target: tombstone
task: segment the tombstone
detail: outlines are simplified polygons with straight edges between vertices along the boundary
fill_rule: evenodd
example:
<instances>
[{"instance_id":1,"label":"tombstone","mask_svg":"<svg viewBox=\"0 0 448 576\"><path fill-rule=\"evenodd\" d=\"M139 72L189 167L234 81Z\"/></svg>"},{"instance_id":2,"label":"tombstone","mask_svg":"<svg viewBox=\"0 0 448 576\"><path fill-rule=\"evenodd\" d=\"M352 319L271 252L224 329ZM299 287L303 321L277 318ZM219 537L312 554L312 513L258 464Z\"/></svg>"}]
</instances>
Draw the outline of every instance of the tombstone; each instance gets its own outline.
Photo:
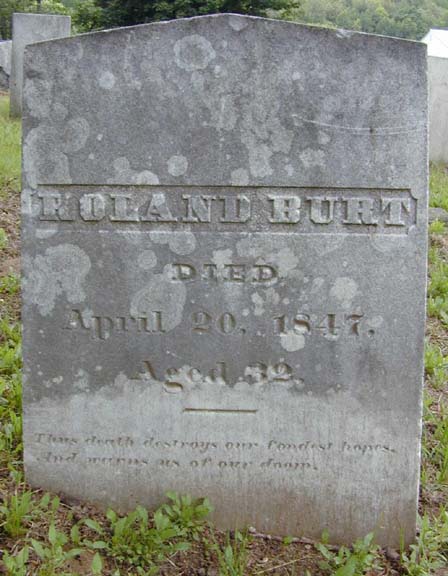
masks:
<instances>
[{"instance_id":1,"label":"tombstone","mask_svg":"<svg viewBox=\"0 0 448 576\"><path fill-rule=\"evenodd\" d=\"M25 69L23 217L24 433L26 478L31 485L123 511L140 504L153 508L163 502L166 490L210 498L215 507L214 522L225 529L250 525L269 534L319 536L326 528L333 542L349 542L374 530L378 543L394 545L414 539L419 475L426 275L427 131L426 55L424 46L414 42L229 14L150 24L28 46Z\"/></svg>"},{"instance_id":2,"label":"tombstone","mask_svg":"<svg viewBox=\"0 0 448 576\"><path fill-rule=\"evenodd\" d=\"M9 79L11 67L11 57L12 41L0 41L0 90L7 90L9 87Z\"/></svg>"},{"instance_id":3,"label":"tombstone","mask_svg":"<svg viewBox=\"0 0 448 576\"><path fill-rule=\"evenodd\" d=\"M448 164L448 58L436 57L428 57L429 105L429 157L431 161L438 163L444 163Z\"/></svg>"},{"instance_id":4,"label":"tombstone","mask_svg":"<svg viewBox=\"0 0 448 576\"><path fill-rule=\"evenodd\" d=\"M12 50L12 58L10 84L10 114L14 117L20 117L22 113L23 57L25 47L30 44L52 39L63 37L70 36L71 18L67 16L48 14L14 13L12 17L12 35L13 39Z\"/></svg>"}]
</instances>

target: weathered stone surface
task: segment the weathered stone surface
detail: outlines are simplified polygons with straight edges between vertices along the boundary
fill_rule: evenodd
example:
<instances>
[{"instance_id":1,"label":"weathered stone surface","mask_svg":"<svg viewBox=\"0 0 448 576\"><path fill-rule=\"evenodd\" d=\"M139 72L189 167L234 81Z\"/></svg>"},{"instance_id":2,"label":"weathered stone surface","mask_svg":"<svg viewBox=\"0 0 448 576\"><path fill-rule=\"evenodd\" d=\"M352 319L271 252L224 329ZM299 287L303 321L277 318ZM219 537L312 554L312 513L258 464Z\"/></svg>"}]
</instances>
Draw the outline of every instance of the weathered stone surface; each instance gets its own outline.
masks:
<instances>
[{"instance_id":1,"label":"weathered stone surface","mask_svg":"<svg viewBox=\"0 0 448 576\"><path fill-rule=\"evenodd\" d=\"M428 75L430 102L429 111L429 118L430 132L429 143L430 147L429 156L431 161L448 163L448 58L428 57Z\"/></svg>"},{"instance_id":2,"label":"weathered stone surface","mask_svg":"<svg viewBox=\"0 0 448 576\"><path fill-rule=\"evenodd\" d=\"M12 41L0 41L0 89L9 89L9 79L11 67L11 57Z\"/></svg>"},{"instance_id":3,"label":"weathered stone surface","mask_svg":"<svg viewBox=\"0 0 448 576\"><path fill-rule=\"evenodd\" d=\"M23 59L25 47L30 44L62 37L70 36L71 22L70 16L47 14L14 13L12 19L12 34L13 38L11 71L10 80L10 112L11 116L20 117L22 110Z\"/></svg>"},{"instance_id":4,"label":"weathered stone surface","mask_svg":"<svg viewBox=\"0 0 448 576\"><path fill-rule=\"evenodd\" d=\"M229 14L140 26L29 46L25 80L23 216L24 260L25 466L30 484L125 510L139 503L155 507L168 489L212 498L217 524L233 528L250 524L266 532L319 536L326 527L334 541L348 541L375 530L379 542L398 545L401 534L408 543L414 536L418 485L425 281L427 178L426 135L427 124L426 57L422 44Z\"/></svg>"}]
</instances>

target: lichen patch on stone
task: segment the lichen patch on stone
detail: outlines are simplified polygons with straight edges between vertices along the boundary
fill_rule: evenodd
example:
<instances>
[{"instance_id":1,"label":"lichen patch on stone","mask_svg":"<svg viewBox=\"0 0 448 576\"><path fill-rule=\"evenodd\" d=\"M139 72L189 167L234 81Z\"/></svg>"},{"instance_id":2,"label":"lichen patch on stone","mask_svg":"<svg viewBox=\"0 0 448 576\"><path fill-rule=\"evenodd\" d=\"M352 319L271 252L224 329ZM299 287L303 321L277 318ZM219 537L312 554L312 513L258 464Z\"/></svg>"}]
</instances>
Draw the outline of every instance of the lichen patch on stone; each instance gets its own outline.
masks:
<instances>
[{"instance_id":1,"label":"lichen patch on stone","mask_svg":"<svg viewBox=\"0 0 448 576\"><path fill-rule=\"evenodd\" d=\"M43 255L39 255L34 258L25 258L25 266L24 289L27 300L36 305L41 315L46 316L52 312L58 296L64 296L71 303L80 303L86 298L83 285L86 277L91 267L91 263L87 254L78 246L71 244L62 244L57 246L48 248Z\"/></svg>"}]
</instances>

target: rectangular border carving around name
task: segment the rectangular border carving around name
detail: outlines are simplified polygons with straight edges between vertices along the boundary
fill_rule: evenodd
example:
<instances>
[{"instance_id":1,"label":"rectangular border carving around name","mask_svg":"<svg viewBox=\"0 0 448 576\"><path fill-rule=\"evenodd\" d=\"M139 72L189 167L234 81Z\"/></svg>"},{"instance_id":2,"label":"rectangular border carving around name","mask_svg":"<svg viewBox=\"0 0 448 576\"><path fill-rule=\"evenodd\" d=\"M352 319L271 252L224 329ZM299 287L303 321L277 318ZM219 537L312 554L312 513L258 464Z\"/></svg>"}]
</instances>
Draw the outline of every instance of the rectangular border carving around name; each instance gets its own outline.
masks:
<instances>
[{"instance_id":1,"label":"rectangular border carving around name","mask_svg":"<svg viewBox=\"0 0 448 576\"><path fill-rule=\"evenodd\" d=\"M60 230L68 229L73 226L100 231L106 230L173 231L186 230L217 233L224 232L244 233L249 232L311 234L408 234L411 227L416 224L417 202L408 189L274 187L266 186L178 186L156 185L65 185L41 185L30 197L30 212L35 220L41 225L57 222Z\"/></svg>"}]
</instances>

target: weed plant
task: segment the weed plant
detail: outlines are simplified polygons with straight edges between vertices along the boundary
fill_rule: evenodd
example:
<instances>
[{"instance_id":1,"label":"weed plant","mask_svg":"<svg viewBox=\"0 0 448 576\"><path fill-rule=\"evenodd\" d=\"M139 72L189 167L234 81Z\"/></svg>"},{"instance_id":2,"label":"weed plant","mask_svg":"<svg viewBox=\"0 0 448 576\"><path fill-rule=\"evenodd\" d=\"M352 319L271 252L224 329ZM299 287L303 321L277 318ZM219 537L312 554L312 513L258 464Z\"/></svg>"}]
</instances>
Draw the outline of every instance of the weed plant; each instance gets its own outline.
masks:
<instances>
[{"instance_id":1,"label":"weed plant","mask_svg":"<svg viewBox=\"0 0 448 576\"><path fill-rule=\"evenodd\" d=\"M132 566L136 574L150 576L157 573L159 569L159 565L175 554L189 549L191 545L187 537L200 533L203 529L204 521L208 513L209 507L204 505L203 501L196 502L188 497L182 497L170 492L169 496L174 505L165 504L155 512L151 522L147 510L140 506L126 516L120 517L113 510L109 510L106 515L110 525L106 529L96 521L89 519L85 519L85 525L99 537L92 540L84 540L82 544L93 550L102 550L117 561L119 565Z\"/></svg>"},{"instance_id":2,"label":"weed plant","mask_svg":"<svg viewBox=\"0 0 448 576\"><path fill-rule=\"evenodd\" d=\"M70 572L65 572L64 569L68 561L80 555L84 551L80 548L71 547L69 539L63 532L56 529L54 523L51 523L48 532L48 544L43 543L34 539L31 540L31 544L34 551L41 561L37 576L72 576Z\"/></svg>"},{"instance_id":3,"label":"weed plant","mask_svg":"<svg viewBox=\"0 0 448 576\"><path fill-rule=\"evenodd\" d=\"M8 551L4 551L2 558L4 567L6 571L7 576L27 576L28 570L27 570L29 554L29 547L25 545L19 552L14 555L9 553Z\"/></svg>"},{"instance_id":4,"label":"weed plant","mask_svg":"<svg viewBox=\"0 0 448 576\"><path fill-rule=\"evenodd\" d=\"M161 510L171 521L177 528L188 536L198 540L205 527L205 521L213 510L213 508L207 498L193 500L189 495L181 496L174 492L167 492L166 495L170 502L161 506Z\"/></svg>"},{"instance_id":5,"label":"weed plant","mask_svg":"<svg viewBox=\"0 0 448 576\"><path fill-rule=\"evenodd\" d=\"M379 547L374 544L374 534L370 533L363 538L355 541L352 548L341 546L337 553L330 550L325 543L329 537L324 533L322 538L322 542L316 544L316 548L322 555L325 559L320 564L323 569L327 571L329 575L336 576L361 576L366 573L379 569Z\"/></svg>"},{"instance_id":6,"label":"weed plant","mask_svg":"<svg viewBox=\"0 0 448 576\"><path fill-rule=\"evenodd\" d=\"M250 536L245 532L236 531L232 534L227 532L225 544L222 546L215 540L209 547L216 555L218 561L219 571L219 576L245 576L247 567L249 554L248 545L250 541Z\"/></svg>"}]
</instances>

